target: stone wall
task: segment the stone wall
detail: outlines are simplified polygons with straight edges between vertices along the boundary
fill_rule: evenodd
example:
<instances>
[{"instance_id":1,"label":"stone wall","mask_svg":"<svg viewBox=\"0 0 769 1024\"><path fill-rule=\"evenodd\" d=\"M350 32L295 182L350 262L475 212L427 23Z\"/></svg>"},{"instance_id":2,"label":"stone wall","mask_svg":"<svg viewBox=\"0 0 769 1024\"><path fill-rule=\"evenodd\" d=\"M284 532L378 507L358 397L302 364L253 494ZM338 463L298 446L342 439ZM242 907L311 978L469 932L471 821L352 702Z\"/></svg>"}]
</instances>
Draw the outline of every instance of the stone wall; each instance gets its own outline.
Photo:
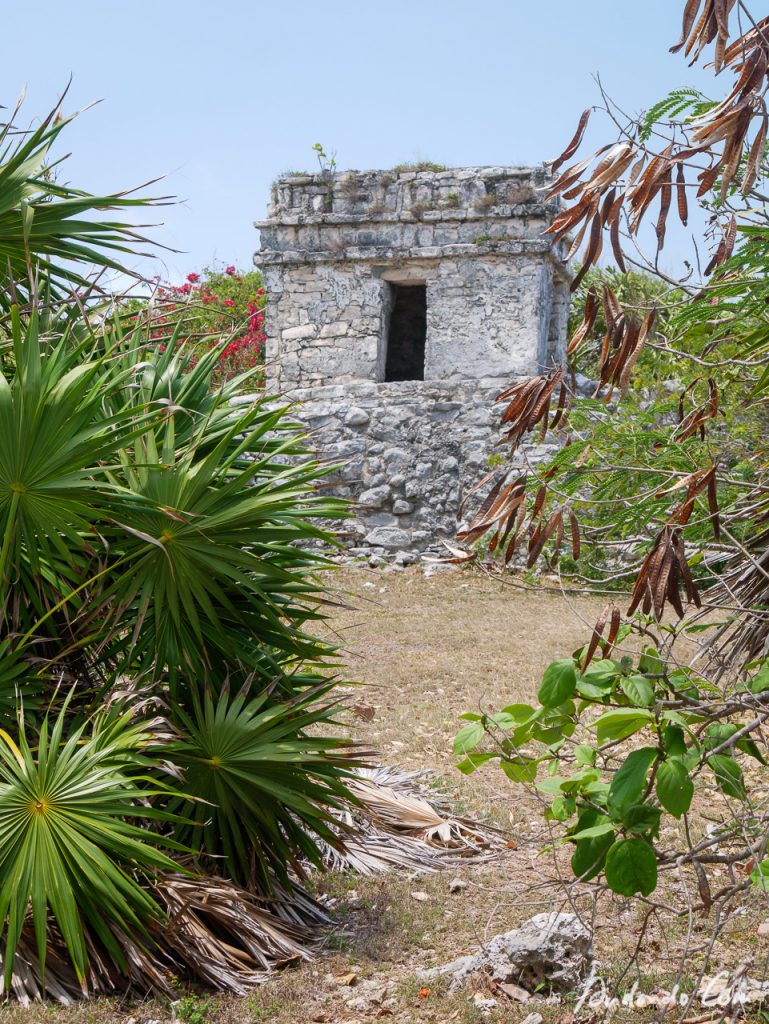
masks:
<instances>
[{"instance_id":1,"label":"stone wall","mask_svg":"<svg viewBox=\"0 0 769 1024\"><path fill-rule=\"evenodd\" d=\"M418 553L447 554L443 541L451 542L457 529L457 513L462 499L489 471L489 461L498 439L499 406L494 402L500 388L470 381L457 384L442 382L359 383L298 390L292 393L300 419L310 432L314 448L324 460L338 466L329 480L334 494L357 502L355 521L344 526L346 540L353 553L372 557L375 561L396 556L401 561L413 561ZM517 465L535 464L553 451L553 446L531 444L522 448ZM483 490L467 506L474 509L483 495Z\"/></svg>"},{"instance_id":2,"label":"stone wall","mask_svg":"<svg viewBox=\"0 0 769 1024\"><path fill-rule=\"evenodd\" d=\"M494 397L515 378L535 374L563 360L570 279L560 252L543 234L557 208L541 200L546 178L542 169L494 167L433 172L374 172L284 177L275 183L267 219L260 223L262 247L255 259L265 277L268 372L272 389L297 402L297 414L311 430L320 457L344 463L335 480L335 491L358 502L357 522L348 536L351 546L372 552L375 559L388 553L434 550L454 535L460 499L487 473L497 438L498 410ZM425 286L424 380L386 381L388 332L395 287L417 283ZM534 447L527 454L536 459L542 451Z\"/></svg>"}]
</instances>

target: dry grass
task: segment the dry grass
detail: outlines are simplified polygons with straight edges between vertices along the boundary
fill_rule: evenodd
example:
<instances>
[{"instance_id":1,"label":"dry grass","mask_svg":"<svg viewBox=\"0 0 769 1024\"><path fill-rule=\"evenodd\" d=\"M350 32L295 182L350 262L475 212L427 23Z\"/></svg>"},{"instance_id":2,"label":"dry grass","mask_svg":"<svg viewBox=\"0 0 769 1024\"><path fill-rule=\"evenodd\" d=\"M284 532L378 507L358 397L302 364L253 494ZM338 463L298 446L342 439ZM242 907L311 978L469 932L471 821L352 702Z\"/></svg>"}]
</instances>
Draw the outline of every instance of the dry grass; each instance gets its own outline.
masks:
<instances>
[{"instance_id":1,"label":"dry grass","mask_svg":"<svg viewBox=\"0 0 769 1024\"><path fill-rule=\"evenodd\" d=\"M317 878L317 889L332 899L338 924L315 963L283 971L244 1000L193 994L175 1007L157 1003L123 1006L107 1001L70 1008L8 1008L0 1012L0 1024L92 1024L184 1020L194 1024L337 1024L391 1019L399 1024L471 1024L521 1021L535 1008L548 1024L568 1020L568 1006L506 1004L483 1016L467 991L450 996L440 983L423 992L416 969L440 964L477 948L484 938L512 927L542 909L561 909L556 888L541 885L554 871L553 861L539 855L547 833L536 798L517 788L495 768L464 778L455 770L451 744L460 712L532 700L545 666L581 645L604 602L584 597L568 600L558 594L524 592L464 571L425 578L418 568L399 573L350 571L334 577L347 605L333 610L333 628L346 647L350 675L369 684L353 693L369 721L357 720L354 727L363 742L380 750L383 763L435 770L438 783L458 808L508 828L515 847L496 860L468 864L459 871L418 877L393 874L372 878L328 876ZM624 960L636 941L640 917L621 900L614 900L597 923L597 950L607 968ZM677 950L664 948L652 934L649 939L661 973L642 979L648 992L674 962ZM467 887L450 894L449 883L458 874ZM373 987L375 1001L366 1000Z\"/></svg>"}]
</instances>

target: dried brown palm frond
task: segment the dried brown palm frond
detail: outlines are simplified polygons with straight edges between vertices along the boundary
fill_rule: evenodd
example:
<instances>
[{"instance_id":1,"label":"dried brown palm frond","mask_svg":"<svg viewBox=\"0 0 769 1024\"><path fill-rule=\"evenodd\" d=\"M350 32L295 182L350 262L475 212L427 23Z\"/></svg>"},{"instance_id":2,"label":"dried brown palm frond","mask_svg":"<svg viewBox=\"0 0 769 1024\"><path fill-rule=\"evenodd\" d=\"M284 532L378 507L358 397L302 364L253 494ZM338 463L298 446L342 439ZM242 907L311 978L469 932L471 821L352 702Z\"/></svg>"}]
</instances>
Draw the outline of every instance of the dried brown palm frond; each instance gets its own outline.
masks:
<instances>
[{"instance_id":1,"label":"dried brown palm frond","mask_svg":"<svg viewBox=\"0 0 769 1024\"><path fill-rule=\"evenodd\" d=\"M734 552L720 571L717 583L706 592L709 603L739 609L739 614L731 617L715 631L707 646L707 652L712 662L712 676L716 678L741 670L752 661L769 656L769 501L762 488L748 496L744 516L751 522L753 529L738 550ZM742 513L737 513L730 524L731 530L739 529L739 519Z\"/></svg>"},{"instance_id":2,"label":"dried brown palm frond","mask_svg":"<svg viewBox=\"0 0 769 1024\"><path fill-rule=\"evenodd\" d=\"M277 966L301 959L313 959L308 947L320 936L320 925L331 923L318 904L314 904L314 922L301 925L282 920L275 911L276 900L263 900L221 878L166 875L157 880L154 891L168 916L168 921L157 941L170 955L184 974L216 989L242 994L265 980L267 972Z\"/></svg>"},{"instance_id":3,"label":"dried brown palm frond","mask_svg":"<svg viewBox=\"0 0 769 1024\"><path fill-rule=\"evenodd\" d=\"M5 993L0 979L0 994L8 994L23 1005L47 999L66 1005L82 999L103 995L123 994L130 990L144 994L152 992L169 998L175 995L174 980L179 968L162 949L147 941L146 936L138 940L110 926L112 939L120 951L120 961L93 933L85 932L89 961L86 977L79 980L61 935L53 925L49 925L47 932L45 979L41 970L31 919L26 922L14 963L14 968L9 990Z\"/></svg>"},{"instance_id":4,"label":"dried brown palm frond","mask_svg":"<svg viewBox=\"0 0 769 1024\"><path fill-rule=\"evenodd\" d=\"M357 772L358 779L352 783L353 791L359 802L358 810L369 817L373 825L397 834L405 833L423 840L432 845L468 852L483 852L503 845L500 830L469 818L455 815L451 806L434 791L426 788L431 776L429 772L408 772L392 768L369 770L363 769Z\"/></svg>"},{"instance_id":5,"label":"dried brown palm frond","mask_svg":"<svg viewBox=\"0 0 769 1024\"><path fill-rule=\"evenodd\" d=\"M65 1004L87 997L128 992L151 993L174 998L178 978L241 995L265 980L269 971L290 962L312 959L312 946L332 923L320 904L298 886L290 895L279 891L268 898L261 898L221 878L192 875L163 874L153 883L153 893L167 914L167 922L154 926L151 937L140 940L112 927L112 937L120 951L120 961L93 933L88 935L89 968L81 985L57 929L49 926L44 985L30 920L15 961L10 993L23 1005L46 997Z\"/></svg>"},{"instance_id":6,"label":"dried brown palm frond","mask_svg":"<svg viewBox=\"0 0 769 1024\"><path fill-rule=\"evenodd\" d=\"M355 806L351 805L339 821L347 828L343 850L327 849L324 859L327 867L336 870L348 870L369 874L400 868L430 872L447 867L457 859L490 855L505 845L502 833L491 826L451 814L451 809L424 785L430 777L427 772L409 772L399 769L378 767L356 771L357 778L349 784L357 802Z\"/></svg>"},{"instance_id":7,"label":"dried brown palm frond","mask_svg":"<svg viewBox=\"0 0 769 1024\"><path fill-rule=\"evenodd\" d=\"M431 873L443 869L446 865L442 851L430 847L422 840L382 832L372 829L368 834L360 833L346 843L342 849L328 847L324 849L324 868L329 871L351 872L365 876L397 870L404 870L416 873Z\"/></svg>"}]
</instances>

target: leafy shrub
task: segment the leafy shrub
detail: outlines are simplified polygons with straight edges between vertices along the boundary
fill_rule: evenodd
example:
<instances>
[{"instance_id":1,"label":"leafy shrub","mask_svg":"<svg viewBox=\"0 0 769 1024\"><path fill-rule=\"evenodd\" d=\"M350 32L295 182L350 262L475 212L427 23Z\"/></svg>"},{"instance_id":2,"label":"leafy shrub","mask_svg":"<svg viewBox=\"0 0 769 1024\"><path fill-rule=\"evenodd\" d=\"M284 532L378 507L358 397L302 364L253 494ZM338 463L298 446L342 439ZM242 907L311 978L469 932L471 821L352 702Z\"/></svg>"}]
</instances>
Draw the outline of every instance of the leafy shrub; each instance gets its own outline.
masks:
<instances>
[{"instance_id":1,"label":"leafy shrub","mask_svg":"<svg viewBox=\"0 0 769 1024\"><path fill-rule=\"evenodd\" d=\"M162 347L168 344L172 334L175 344L186 344L198 357L215 347L220 355L211 379L215 385L246 371L261 367L265 358L264 309L266 297L261 274L257 271L242 273L232 264L222 269L207 267L201 273L190 273L182 285L158 284L150 301L132 300L127 307L130 315L150 323L150 337ZM260 384L261 376L253 378L254 385ZM227 345L219 345L224 338Z\"/></svg>"},{"instance_id":2,"label":"leafy shrub","mask_svg":"<svg viewBox=\"0 0 769 1024\"><path fill-rule=\"evenodd\" d=\"M353 764L346 740L334 735L334 647L314 634L325 591L317 575L335 538L319 523L344 515L344 506L320 493L325 470L309 457L300 430L260 395L263 292L258 274L238 275L233 266L160 292L154 302L108 305L92 290L67 303L60 296L66 285L87 283L75 272L60 273L47 262L52 253L119 267L112 257L136 239L122 225L72 218L112 202L50 185L43 161L58 128L51 117L40 132L8 145L0 159L0 249L12 273L23 272L14 291L4 279L0 336L0 930L6 983L34 997L45 984L45 954L55 948L57 991L70 995L127 981L169 992L167 970L177 964L170 939L156 967L165 919L155 895L170 892L183 870L169 854L197 855L199 866L230 873L263 894L279 874L283 893L294 883L287 870L304 858L319 861L318 839L328 837L327 813L347 797L344 780ZM225 901L252 944L269 915L252 900L232 909L238 890L229 885ZM212 935L187 960L208 980L218 977ZM206 808L222 825L221 834L202 827L195 790L223 801ZM213 782L197 758L218 756L221 751L226 786ZM238 836L231 820L234 802L246 829ZM180 807L193 811L188 822L174 816ZM246 782L239 774L239 757L249 770Z\"/></svg>"}]
</instances>

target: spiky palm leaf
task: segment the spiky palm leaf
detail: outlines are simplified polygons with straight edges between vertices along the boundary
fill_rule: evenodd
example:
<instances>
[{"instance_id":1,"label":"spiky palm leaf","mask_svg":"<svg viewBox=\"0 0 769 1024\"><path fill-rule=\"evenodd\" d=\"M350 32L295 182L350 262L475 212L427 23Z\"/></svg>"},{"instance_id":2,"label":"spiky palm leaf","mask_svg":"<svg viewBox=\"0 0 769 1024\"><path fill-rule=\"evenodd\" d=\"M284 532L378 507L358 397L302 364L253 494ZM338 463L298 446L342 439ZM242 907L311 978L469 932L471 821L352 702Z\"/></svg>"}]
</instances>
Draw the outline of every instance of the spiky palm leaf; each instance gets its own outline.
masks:
<instances>
[{"instance_id":1,"label":"spiky palm leaf","mask_svg":"<svg viewBox=\"0 0 769 1024\"><path fill-rule=\"evenodd\" d=\"M17 744L6 731L0 732L0 927L4 944L4 982L9 986L27 914L31 912L41 973L45 970L49 912L55 921L79 980L85 980L88 963L87 932L93 933L117 964L126 967L124 952L115 933L148 937L148 926L162 919L162 910L135 874L150 876L176 868L173 861L157 846L178 847L174 842L131 822L138 818L169 817L146 806L146 800L159 786L146 776L147 760L141 753L150 740L146 726L134 726L127 715L87 731L84 725L72 730L65 739L66 703L49 730L48 718L42 722L35 751L30 743L22 720ZM127 749L136 755L133 768L126 759Z\"/></svg>"},{"instance_id":2,"label":"spiky palm leaf","mask_svg":"<svg viewBox=\"0 0 769 1024\"><path fill-rule=\"evenodd\" d=\"M190 824L179 824L175 832L179 841L200 851L203 859L222 857L231 876L247 885L256 883L265 891L270 891L275 877L291 887L294 875L303 871L302 858L318 866L323 862L320 841L338 847L342 844L331 812L340 810L351 797L346 784L356 763L349 741L320 733L318 727L334 723L335 707L326 698L333 684L327 681L287 701L267 691L253 697L246 688L233 695L226 686L219 695L191 690L189 711L175 706L173 716L181 737L166 747L166 755L182 770L184 798L175 797L168 807Z\"/></svg>"},{"instance_id":3,"label":"spiky palm leaf","mask_svg":"<svg viewBox=\"0 0 769 1024\"><path fill-rule=\"evenodd\" d=\"M125 255L136 256L136 246L148 242L130 224L92 216L108 210L139 208L156 205L163 200L143 198L123 193L98 197L55 181L55 170L60 160L51 160L51 147L75 115L62 116L59 103L33 130L21 130L16 122L21 106L20 100L6 124L0 126L0 309L8 309L12 302L27 301L39 275L48 280L54 293L92 286L84 276L94 267L129 273L122 261Z\"/></svg>"}]
</instances>

